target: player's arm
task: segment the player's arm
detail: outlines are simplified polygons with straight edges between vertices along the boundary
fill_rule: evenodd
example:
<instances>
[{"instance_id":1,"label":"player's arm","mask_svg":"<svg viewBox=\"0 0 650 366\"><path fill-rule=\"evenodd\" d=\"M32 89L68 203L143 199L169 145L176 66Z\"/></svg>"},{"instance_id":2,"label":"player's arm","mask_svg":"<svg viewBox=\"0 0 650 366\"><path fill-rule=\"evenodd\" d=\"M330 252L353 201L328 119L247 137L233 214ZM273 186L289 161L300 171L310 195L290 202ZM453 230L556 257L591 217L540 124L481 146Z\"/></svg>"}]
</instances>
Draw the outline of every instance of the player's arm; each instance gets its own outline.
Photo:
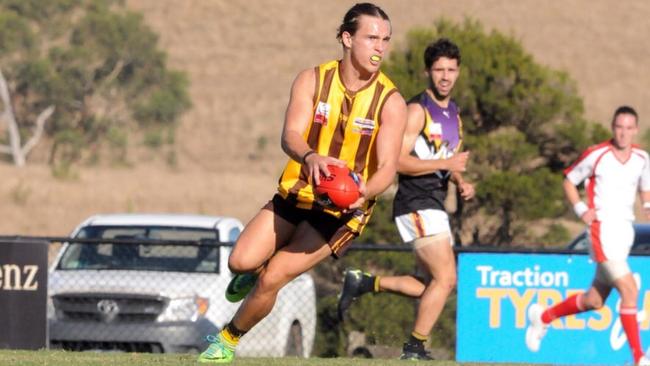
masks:
<instances>
[{"instance_id":1,"label":"player's arm","mask_svg":"<svg viewBox=\"0 0 650 366\"><path fill-rule=\"evenodd\" d=\"M575 213L581 220L587 224L590 224L596 217L595 211L593 208L589 208L581 199L578 189L574 183L567 178L565 178L563 182L563 187L565 195L568 201L572 206Z\"/></svg>"},{"instance_id":2,"label":"player's arm","mask_svg":"<svg viewBox=\"0 0 650 366\"><path fill-rule=\"evenodd\" d=\"M281 140L281 145L283 150L289 157L298 162L308 166L309 176L313 178L315 184L319 184L319 175L322 170L327 176L329 173L326 166L329 164L344 166L344 162L338 159L319 155L313 152L303 137L312 122L313 112L313 102L316 79L316 74L315 69L307 69L298 74L292 86L291 91L290 98L285 115L284 125Z\"/></svg>"},{"instance_id":3,"label":"player's arm","mask_svg":"<svg viewBox=\"0 0 650 366\"><path fill-rule=\"evenodd\" d=\"M414 147L417 138L424 125L425 117L423 107L417 103L410 103L407 108L408 117L398 162L398 173L414 176L429 174L440 170L457 171L464 171L469 152L461 152L447 159L442 159L422 160L415 157L410 154Z\"/></svg>"},{"instance_id":4,"label":"player's arm","mask_svg":"<svg viewBox=\"0 0 650 366\"><path fill-rule=\"evenodd\" d=\"M397 92L389 96L385 103L381 113L381 127L376 138L376 147L377 169L374 175L370 178L366 184L366 190L365 197L372 198L380 194L390 186L394 180L397 169L397 163L407 118L406 104L402 96Z\"/></svg>"},{"instance_id":5,"label":"player's arm","mask_svg":"<svg viewBox=\"0 0 650 366\"><path fill-rule=\"evenodd\" d=\"M402 96L397 91L391 95L387 99L381 113L381 126L375 141L376 147L377 169L371 178L363 185L360 188L361 197L349 207L352 209L360 207L365 201L373 198L380 194L392 184L397 170L397 162L406 123L406 104Z\"/></svg>"},{"instance_id":6,"label":"player's arm","mask_svg":"<svg viewBox=\"0 0 650 366\"><path fill-rule=\"evenodd\" d=\"M650 191L645 191L641 190L639 193L641 200L642 208L644 213L646 217L646 219L650 219Z\"/></svg>"},{"instance_id":7,"label":"player's arm","mask_svg":"<svg viewBox=\"0 0 650 366\"><path fill-rule=\"evenodd\" d=\"M475 190L474 185L464 180L463 175L459 172L452 172L450 179L458 186L459 192L461 196L464 200L468 200L472 199L475 195Z\"/></svg>"},{"instance_id":8,"label":"player's arm","mask_svg":"<svg viewBox=\"0 0 650 366\"><path fill-rule=\"evenodd\" d=\"M644 213L646 217L646 219L650 219L650 158L647 153L644 152L643 156L645 161L641 176L639 182L639 194L641 199L642 207Z\"/></svg>"}]
</instances>

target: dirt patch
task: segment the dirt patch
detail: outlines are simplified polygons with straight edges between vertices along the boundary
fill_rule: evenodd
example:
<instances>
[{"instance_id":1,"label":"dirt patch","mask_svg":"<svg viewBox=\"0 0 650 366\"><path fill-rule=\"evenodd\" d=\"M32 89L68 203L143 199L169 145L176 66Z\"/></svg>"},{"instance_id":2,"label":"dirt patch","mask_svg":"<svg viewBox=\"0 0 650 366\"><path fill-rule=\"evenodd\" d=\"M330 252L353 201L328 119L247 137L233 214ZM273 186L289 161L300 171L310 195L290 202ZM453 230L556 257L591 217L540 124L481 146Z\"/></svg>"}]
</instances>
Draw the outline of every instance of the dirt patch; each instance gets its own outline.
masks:
<instances>
[{"instance_id":1,"label":"dirt patch","mask_svg":"<svg viewBox=\"0 0 650 366\"><path fill-rule=\"evenodd\" d=\"M166 167L149 164L131 169L84 169L79 172L78 178L71 180L54 179L46 166L32 166L21 170L0 164L0 195L4 203L0 207L0 233L6 235L18 234L27 235L66 235L79 223L89 216L98 213L133 212L147 212L158 213L171 212L234 216L246 222L274 193L277 175L260 172L253 174L248 170L230 171L209 171L193 168L173 170Z\"/></svg>"}]
</instances>

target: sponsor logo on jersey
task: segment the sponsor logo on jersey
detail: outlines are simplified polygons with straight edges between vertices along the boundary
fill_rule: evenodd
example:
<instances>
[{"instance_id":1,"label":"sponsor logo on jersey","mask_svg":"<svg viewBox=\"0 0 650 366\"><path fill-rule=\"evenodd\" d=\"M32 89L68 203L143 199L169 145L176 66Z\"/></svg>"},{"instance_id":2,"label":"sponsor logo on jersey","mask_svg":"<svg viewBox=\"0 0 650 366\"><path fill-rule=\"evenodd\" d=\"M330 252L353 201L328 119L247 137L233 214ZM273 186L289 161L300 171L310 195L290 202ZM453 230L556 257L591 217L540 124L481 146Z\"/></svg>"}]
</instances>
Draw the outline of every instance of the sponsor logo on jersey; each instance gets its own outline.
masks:
<instances>
[{"instance_id":1,"label":"sponsor logo on jersey","mask_svg":"<svg viewBox=\"0 0 650 366\"><path fill-rule=\"evenodd\" d=\"M316 111L314 117L314 123L317 123L322 125L325 126L327 125L330 113L331 106L328 104L323 102L319 102L317 106Z\"/></svg>"},{"instance_id":2,"label":"sponsor logo on jersey","mask_svg":"<svg viewBox=\"0 0 650 366\"><path fill-rule=\"evenodd\" d=\"M376 127L376 125L374 120L357 117L353 122L352 132L359 133L363 135L372 135Z\"/></svg>"}]
</instances>

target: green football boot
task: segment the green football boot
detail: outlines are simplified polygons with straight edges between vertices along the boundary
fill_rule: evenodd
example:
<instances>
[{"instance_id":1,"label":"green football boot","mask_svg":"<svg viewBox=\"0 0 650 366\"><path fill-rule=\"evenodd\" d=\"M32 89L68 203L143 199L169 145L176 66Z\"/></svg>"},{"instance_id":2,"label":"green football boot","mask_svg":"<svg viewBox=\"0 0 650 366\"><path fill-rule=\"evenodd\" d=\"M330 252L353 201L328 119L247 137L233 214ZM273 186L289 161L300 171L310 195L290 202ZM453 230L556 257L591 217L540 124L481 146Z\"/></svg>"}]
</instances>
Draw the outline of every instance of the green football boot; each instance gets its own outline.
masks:
<instances>
[{"instance_id":1,"label":"green football boot","mask_svg":"<svg viewBox=\"0 0 650 366\"><path fill-rule=\"evenodd\" d=\"M245 298L247 294L251 291L255 284L257 280L258 276L256 273L246 273L242 274L237 274L233 277L228 286L225 293L225 296L228 301L233 303L238 302Z\"/></svg>"},{"instance_id":2,"label":"green football boot","mask_svg":"<svg viewBox=\"0 0 650 366\"><path fill-rule=\"evenodd\" d=\"M229 363L233 361L235 353L233 349L229 348L221 338L220 336L207 335L206 340L210 343L207 349L199 355L198 360L199 363Z\"/></svg>"}]
</instances>

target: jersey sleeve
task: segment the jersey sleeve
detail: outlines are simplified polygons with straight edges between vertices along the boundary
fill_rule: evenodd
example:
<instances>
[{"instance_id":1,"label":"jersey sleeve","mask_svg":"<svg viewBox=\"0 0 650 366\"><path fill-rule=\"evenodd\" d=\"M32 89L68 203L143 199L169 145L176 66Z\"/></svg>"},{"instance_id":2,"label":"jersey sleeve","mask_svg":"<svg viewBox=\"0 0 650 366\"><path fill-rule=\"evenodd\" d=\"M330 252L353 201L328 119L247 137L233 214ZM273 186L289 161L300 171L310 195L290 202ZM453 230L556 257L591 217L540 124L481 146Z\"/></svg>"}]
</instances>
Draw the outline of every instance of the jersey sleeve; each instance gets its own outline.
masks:
<instances>
[{"instance_id":1,"label":"jersey sleeve","mask_svg":"<svg viewBox=\"0 0 650 366\"><path fill-rule=\"evenodd\" d=\"M640 179L640 187L641 191L650 191L650 160L647 152L644 151L642 155L644 158L644 164L642 173Z\"/></svg>"},{"instance_id":2,"label":"jersey sleeve","mask_svg":"<svg viewBox=\"0 0 650 366\"><path fill-rule=\"evenodd\" d=\"M591 175L592 175L595 163L594 155L593 151L585 151L576 162L564 171L565 177L573 184L577 186L581 183Z\"/></svg>"}]
</instances>

